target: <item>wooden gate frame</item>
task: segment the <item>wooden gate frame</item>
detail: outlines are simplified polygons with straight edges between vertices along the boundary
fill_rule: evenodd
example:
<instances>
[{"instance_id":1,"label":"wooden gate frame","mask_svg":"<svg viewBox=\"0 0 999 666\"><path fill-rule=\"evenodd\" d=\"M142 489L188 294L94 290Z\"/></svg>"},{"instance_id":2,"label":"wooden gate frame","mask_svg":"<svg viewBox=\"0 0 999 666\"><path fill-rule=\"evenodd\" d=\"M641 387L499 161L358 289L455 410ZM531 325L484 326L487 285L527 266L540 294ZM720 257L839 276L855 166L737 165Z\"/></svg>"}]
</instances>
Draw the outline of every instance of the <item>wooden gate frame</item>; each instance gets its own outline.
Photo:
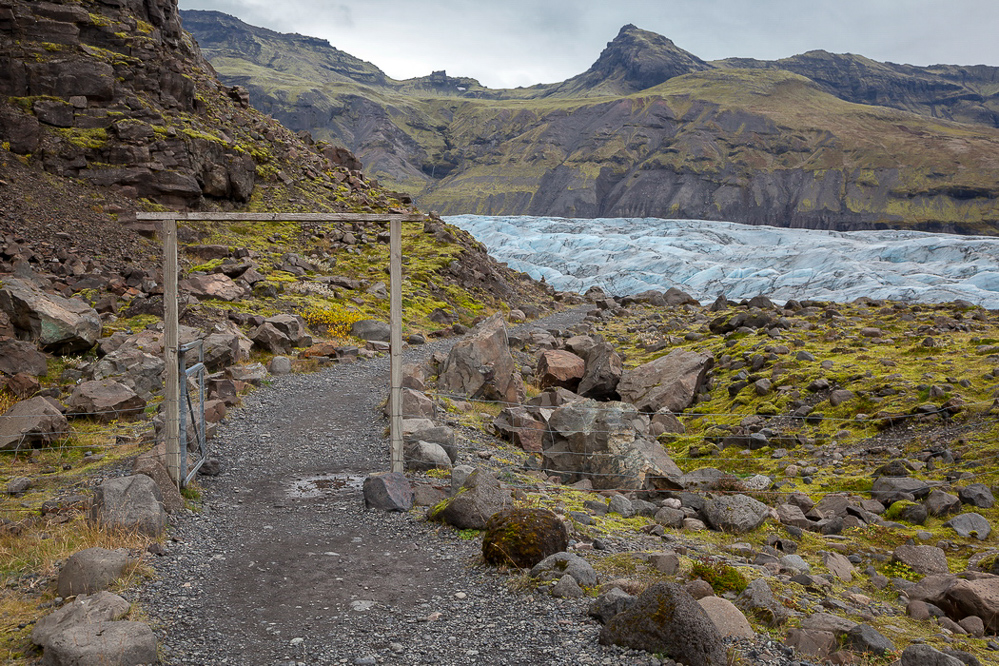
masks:
<instances>
[{"instance_id":1,"label":"wooden gate frame","mask_svg":"<svg viewBox=\"0 0 999 666\"><path fill-rule=\"evenodd\" d=\"M164 356L167 374L164 396L167 468L171 478L179 489L184 475L180 468L180 393L178 365L179 342L178 301L178 254L177 221L201 221L218 222L243 221L388 222L390 227L390 431L391 472L404 472L402 433L402 299L401 295L402 265L401 226L403 222L424 222L425 216L421 214L297 213L150 213L140 212L135 215L138 221L162 222L164 298Z\"/></svg>"}]
</instances>

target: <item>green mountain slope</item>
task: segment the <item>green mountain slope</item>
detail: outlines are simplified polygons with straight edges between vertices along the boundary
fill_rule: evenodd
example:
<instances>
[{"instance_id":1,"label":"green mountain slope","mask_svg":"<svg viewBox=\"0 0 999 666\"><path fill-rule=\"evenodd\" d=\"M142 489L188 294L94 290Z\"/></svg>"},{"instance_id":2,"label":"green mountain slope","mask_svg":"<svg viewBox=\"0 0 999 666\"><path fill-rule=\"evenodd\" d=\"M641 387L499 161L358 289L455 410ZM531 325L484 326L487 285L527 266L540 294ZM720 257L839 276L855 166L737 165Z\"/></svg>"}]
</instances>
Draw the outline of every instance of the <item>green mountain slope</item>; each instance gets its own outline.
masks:
<instances>
[{"instance_id":1,"label":"green mountain slope","mask_svg":"<svg viewBox=\"0 0 999 666\"><path fill-rule=\"evenodd\" d=\"M507 90L488 90L473 80L448 77L445 72L401 82L319 40L255 28L215 12L184 12L182 18L223 80L250 88L251 103L288 126L349 147L384 184L414 194L422 206L446 213L686 217L813 228L856 229L891 226L990 234L999 229L998 189L991 175L999 157L999 132L994 125L996 68L914 67L879 63L860 57L813 52L774 63L743 59L706 63L659 35L626 25L589 70L562 83Z\"/></svg>"}]
</instances>

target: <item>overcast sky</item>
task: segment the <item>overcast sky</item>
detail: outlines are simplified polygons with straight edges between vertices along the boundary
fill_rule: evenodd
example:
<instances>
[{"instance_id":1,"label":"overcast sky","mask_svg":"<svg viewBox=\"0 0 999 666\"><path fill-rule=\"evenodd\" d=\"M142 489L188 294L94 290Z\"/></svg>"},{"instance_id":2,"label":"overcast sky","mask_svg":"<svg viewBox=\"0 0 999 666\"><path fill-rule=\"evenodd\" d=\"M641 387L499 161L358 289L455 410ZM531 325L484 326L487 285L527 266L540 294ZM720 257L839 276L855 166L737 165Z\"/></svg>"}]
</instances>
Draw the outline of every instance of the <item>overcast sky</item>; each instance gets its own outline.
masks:
<instances>
[{"instance_id":1,"label":"overcast sky","mask_svg":"<svg viewBox=\"0 0 999 666\"><path fill-rule=\"evenodd\" d=\"M994 0L355 0L349 3L328 0L180 0L181 9L212 9L231 14L252 25L324 38L337 48L371 62L396 79L412 78L445 68L451 76L470 76L490 87L512 87L560 81L586 70L623 25L630 23L668 37L680 47L708 61L732 56L777 59L815 49L864 55L876 60L919 65L940 64L999 64L999 4Z\"/></svg>"}]
</instances>

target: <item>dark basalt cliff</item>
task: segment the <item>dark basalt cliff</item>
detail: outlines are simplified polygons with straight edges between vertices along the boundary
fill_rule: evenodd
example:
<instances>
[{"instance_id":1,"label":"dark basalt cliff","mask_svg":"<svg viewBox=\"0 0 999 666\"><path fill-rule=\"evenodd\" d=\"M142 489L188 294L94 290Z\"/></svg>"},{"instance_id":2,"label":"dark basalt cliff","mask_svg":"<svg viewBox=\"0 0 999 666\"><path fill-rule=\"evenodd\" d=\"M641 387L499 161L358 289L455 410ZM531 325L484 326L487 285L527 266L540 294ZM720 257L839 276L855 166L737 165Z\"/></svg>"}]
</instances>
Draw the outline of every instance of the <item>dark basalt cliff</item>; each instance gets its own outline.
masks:
<instances>
[{"instance_id":1,"label":"dark basalt cliff","mask_svg":"<svg viewBox=\"0 0 999 666\"><path fill-rule=\"evenodd\" d=\"M564 82L509 90L489 90L471 79L457 79L441 74L407 81L394 81L375 67L313 40L257 29L215 12L184 12L184 19L225 81L247 86L252 103L293 128L350 148L381 181L413 194L422 206L446 213L684 217L823 229L895 227L993 234L999 231L999 190L992 176L999 151L997 67L914 67L816 51L775 62L735 59L707 63L657 34L626 25L587 71Z\"/></svg>"},{"instance_id":2,"label":"dark basalt cliff","mask_svg":"<svg viewBox=\"0 0 999 666\"><path fill-rule=\"evenodd\" d=\"M175 0L117 0L113 2L35 2L0 0L0 141L5 149L53 175L69 177L140 200L172 207L235 206L293 199L290 184L302 192L316 191L333 209L371 209L389 204L391 198L369 188L358 171L360 164L343 148L313 144L310 137L300 137L248 105L246 90L223 86L189 34L183 31Z\"/></svg>"}]
</instances>

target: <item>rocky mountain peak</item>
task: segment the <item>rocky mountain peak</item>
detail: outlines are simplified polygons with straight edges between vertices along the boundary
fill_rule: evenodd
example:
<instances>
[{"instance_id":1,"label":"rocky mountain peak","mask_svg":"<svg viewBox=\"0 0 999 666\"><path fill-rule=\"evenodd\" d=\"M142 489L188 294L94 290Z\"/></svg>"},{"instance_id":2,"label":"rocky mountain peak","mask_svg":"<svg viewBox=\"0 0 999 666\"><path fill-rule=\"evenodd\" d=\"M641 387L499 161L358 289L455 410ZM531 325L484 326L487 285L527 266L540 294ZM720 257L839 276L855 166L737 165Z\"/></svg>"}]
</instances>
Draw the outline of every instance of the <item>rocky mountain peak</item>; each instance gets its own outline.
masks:
<instances>
[{"instance_id":1,"label":"rocky mountain peak","mask_svg":"<svg viewBox=\"0 0 999 666\"><path fill-rule=\"evenodd\" d=\"M673 41L661 35L628 24L624 26L602 52L597 60L585 73L575 78L589 86L596 86L608 82L614 82L621 93L637 92L660 84L674 77L694 72L712 69L710 65L696 56L676 46Z\"/></svg>"}]
</instances>

